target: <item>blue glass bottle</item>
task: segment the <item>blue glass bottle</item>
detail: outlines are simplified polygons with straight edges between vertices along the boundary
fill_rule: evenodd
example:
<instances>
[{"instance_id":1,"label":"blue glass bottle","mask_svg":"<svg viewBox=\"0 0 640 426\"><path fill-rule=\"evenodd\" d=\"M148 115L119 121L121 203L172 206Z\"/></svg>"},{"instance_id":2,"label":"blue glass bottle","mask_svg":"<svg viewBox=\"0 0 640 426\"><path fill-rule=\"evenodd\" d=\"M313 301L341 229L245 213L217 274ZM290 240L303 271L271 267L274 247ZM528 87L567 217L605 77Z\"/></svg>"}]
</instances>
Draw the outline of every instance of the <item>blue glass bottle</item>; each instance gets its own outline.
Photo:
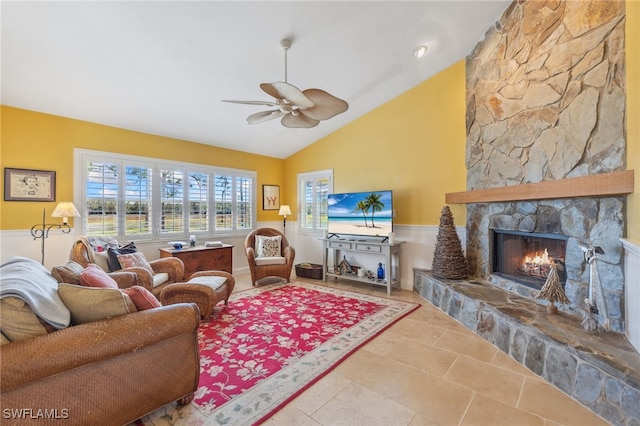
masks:
<instances>
[{"instance_id":1,"label":"blue glass bottle","mask_svg":"<svg viewBox=\"0 0 640 426\"><path fill-rule=\"evenodd\" d=\"M380 279L384 279L384 269L382 265L382 263L379 263L377 270L377 278Z\"/></svg>"}]
</instances>

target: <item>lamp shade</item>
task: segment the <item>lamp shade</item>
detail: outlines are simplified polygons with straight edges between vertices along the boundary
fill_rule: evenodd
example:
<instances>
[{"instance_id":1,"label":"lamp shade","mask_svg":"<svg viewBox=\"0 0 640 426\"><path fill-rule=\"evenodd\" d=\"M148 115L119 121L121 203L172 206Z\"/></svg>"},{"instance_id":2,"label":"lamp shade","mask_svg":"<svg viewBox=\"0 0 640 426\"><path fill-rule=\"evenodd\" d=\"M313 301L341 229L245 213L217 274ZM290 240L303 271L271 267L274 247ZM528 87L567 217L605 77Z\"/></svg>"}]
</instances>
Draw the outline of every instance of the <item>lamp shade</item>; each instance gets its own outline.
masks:
<instances>
[{"instance_id":1,"label":"lamp shade","mask_svg":"<svg viewBox=\"0 0 640 426\"><path fill-rule=\"evenodd\" d=\"M291 215L292 213L290 208L289 205L281 205L279 211L279 215L282 215L286 217L287 215Z\"/></svg>"},{"instance_id":2,"label":"lamp shade","mask_svg":"<svg viewBox=\"0 0 640 426\"><path fill-rule=\"evenodd\" d=\"M67 223L69 217L80 217L80 214L72 202L62 201L64 202L59 202L51 216L54 217L63 217L63 223Z\"/></svg>"}]
</instances>

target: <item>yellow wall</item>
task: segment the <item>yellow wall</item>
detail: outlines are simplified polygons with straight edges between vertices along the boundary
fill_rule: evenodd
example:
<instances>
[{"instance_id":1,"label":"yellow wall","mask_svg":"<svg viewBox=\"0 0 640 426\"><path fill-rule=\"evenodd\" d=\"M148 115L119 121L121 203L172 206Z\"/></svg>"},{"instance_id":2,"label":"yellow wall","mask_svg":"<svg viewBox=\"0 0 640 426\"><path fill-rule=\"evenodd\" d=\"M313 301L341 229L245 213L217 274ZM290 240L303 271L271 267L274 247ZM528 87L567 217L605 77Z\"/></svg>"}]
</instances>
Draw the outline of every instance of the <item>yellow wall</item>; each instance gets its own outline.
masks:
<instances>
[{"instance_id":1,"label":"yellow wall","mask_svg":"<svg viewBox=\"0 0 640 426\"><path fill-rule=\"evenodd\" d=\"M258 171L258 198L263 184L280 184L282 202L296 208L297 173L327 169L334 169L334 190L338 192L385 189L393 189L397 224L438 225L445 193L466 190L465 149L465 94L464 61L460 61L412 89L290 157L282 160L120 129L2 106L2 142L0 163L5 167L57 170L57 200L72 199L73 148L77 147L198 163L207 158L206 164ZM628 197L628 238L640 242L640 30L640 1L627 1L626 35L627 85L627 169L636 169L635 193ZM56 203L1 202L0 229L26 229L41 219L42 206L52 211ZM457 226L464 225L466 218L465 205L451 205ZM281 220L276 211L263 211L258 201L258 221Z\"/></svg>"},{"instance_id":2,"label":"yellow wall","mask_svg":"<svg viewBox=\"0 0 640 426\"><path fill-rule=\"evenodd\" d=\"M626 116L627 128L627 169L635 169L635 192L627 198L627 212L628 218L627 238L640 244L640 29L640 1L634 0L626 2L626 47L627 97L627 112Z\"/></svg>"},{"instance_id":3,"label":"yellow wall","mask_svg":"<svg viewBox=\"0 0 640 426\"><path fill-rule=\"evenodd\" d=\"M3 106L0 110L2 122L1 134L0 164L5 167L47 170L56 171L57 185L56 201L73 200L73 148L83 148L157 158L257 171L258 221L281 220L276 211L262 211L262 184L282 185L284 160L190 142L125 130L67 118ZM29 229L32 225L41 221L43 207L50 215L57 202L12 202L0 201L0 230Z\"/></svg>"},{"instance_id":4,"label":"yellow wall","mask_svg":"<svg viewBox=\"0 0 640 426\"><path fill-rule=\"evenodd\" d=\"M295 199L297 173L328 169L334 169L334 192L342 192L393 189L394 193L395 223L409 225L438 225L441 210L445 203L445 193L466 190L465 145L465 64L462 60L419 85L288 158L285 161L286 199ZM457 226L464 226L466 219L466 208L461 205L451 205L451 209Z\"/></svg>"}]
</instances>

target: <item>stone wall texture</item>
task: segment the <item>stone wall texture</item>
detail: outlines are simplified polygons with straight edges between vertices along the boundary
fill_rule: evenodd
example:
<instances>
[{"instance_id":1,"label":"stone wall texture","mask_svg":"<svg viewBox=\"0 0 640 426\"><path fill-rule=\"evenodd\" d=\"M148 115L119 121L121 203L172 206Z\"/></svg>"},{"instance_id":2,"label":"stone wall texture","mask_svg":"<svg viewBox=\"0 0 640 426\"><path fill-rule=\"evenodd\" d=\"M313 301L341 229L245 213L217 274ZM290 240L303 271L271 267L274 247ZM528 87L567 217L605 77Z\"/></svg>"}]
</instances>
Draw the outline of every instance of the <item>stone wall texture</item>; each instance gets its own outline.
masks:
<instances>
[{"instance_id":1,"label":"stone wall texture","mask_svg":"<svg viewBox=\"0 0 640 426\"><path fill-rule=\"evenodd\" d=\"M559 1L515 0L468 57L466 63L467 137L466 146L467 190L492 188L624 170L626 166L625 107L626 97L624 39L625 9L624 1ZM624 331L624 296L623 249L619 240L625 230L624 197L603 197L468 205L467 217L467 254L471 275L487 278L491 275L489 241L490 229L496 228L531 232L560 233L570 237L567 252L567 294L572 303L559 309L581 316L588 289L589 269L577 242L591 243L602 247L606 253L598 258L598 270L605 289L606 307L614 331Z\"/></svg>"}]
</instances>

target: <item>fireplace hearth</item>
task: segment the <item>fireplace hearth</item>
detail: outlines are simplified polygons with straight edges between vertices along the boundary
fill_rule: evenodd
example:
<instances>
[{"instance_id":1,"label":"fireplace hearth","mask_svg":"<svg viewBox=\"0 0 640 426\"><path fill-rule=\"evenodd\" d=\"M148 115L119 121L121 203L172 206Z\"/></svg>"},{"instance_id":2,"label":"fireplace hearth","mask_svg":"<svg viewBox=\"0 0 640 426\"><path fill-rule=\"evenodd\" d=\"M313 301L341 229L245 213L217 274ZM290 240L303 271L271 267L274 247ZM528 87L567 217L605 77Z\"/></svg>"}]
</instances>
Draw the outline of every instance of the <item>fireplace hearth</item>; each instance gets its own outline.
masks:
<instances>
[{"instance_id":1,"label":"fireplace hearth","mask_svg":"<svg viewBox=\"0 0 640 426\"><path fill-rule=\"evenodd\" d=\"M563 289L566 282L566 248L568 237L560 234L548 234L497 229L493 229L491 233L492 237L492 260L493 268L492 273L497 276L514 281L537 290L541 289L545 283L551 269L552 264L555 264Z\"/></svg>"},{"instance_id":2,"label":"fireplace hearth","mask_svg":"<svg viewBox=\"0 0 640 426\"><path fill-rule=\"evenodd\" d=\"M431 271L414 268L414 291L440 309L535 373L594 411L613 425L627 426L640 425L640 412L637 407L640 396L640 355L622 334L614 333L593 334L586 331L580 326L580 319L566 314L550 315L543 306L533 300L503 289L481 279L457 280L448 280L435 277Z\"/></svg>"}]
</instances>

